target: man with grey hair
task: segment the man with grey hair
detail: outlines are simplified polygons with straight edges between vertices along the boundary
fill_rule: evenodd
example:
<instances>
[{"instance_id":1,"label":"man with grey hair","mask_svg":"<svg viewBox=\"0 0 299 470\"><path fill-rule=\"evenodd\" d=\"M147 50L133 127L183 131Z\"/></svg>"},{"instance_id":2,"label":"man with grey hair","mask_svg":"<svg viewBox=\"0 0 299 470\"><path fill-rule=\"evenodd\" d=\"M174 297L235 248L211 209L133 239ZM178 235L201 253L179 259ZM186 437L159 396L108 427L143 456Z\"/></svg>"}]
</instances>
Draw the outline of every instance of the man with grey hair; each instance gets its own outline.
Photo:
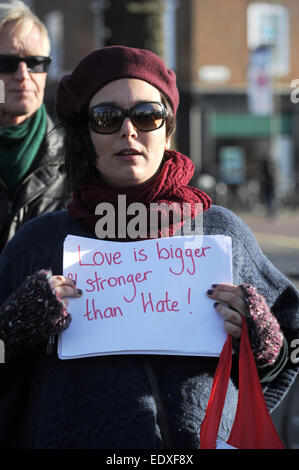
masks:
<instances>
[{"instance_id":1,"label":"man with grey hair","mask_svg":"<svg viewBox=\"0 0 299 470\"><path fill-rule=\"evenodd\" d=\"M43 213L64 208L67 197L66 178L63 169L63 135L54 129L43 102L48 68L50 64L50 43L46 27L23 2L14 0L6 3L0 3L0 80L4 90L4 99L0 100L0 252L23 223Z\"/></svg>"}]
</instances>

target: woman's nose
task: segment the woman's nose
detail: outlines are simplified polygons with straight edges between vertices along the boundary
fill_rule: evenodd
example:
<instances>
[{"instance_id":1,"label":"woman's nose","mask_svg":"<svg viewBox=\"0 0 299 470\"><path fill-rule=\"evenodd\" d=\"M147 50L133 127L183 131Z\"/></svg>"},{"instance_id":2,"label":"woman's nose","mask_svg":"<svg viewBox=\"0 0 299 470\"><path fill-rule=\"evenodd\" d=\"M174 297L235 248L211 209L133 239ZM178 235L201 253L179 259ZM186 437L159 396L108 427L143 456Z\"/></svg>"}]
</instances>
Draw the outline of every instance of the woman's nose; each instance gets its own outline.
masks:
<instances>
[{"instance_id":1,"label":"woman's nose","mask_svg":"<svg viewBox=\"0 0 299 470\"><path fill-rule=\"evenodd\" d=\"M132 121L129 117L126 117L123 122L121 128L122 135L127 136L137 136L137 129L134 125Z\"/></svg>"}]
</instances>

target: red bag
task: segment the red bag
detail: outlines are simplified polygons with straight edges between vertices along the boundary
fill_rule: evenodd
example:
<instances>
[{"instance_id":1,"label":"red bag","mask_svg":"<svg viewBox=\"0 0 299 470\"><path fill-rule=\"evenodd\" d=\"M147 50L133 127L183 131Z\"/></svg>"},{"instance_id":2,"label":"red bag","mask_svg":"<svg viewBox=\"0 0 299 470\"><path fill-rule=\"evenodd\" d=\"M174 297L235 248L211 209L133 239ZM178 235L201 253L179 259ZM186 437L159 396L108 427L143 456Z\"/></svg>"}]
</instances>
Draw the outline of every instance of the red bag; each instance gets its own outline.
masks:
<instances>
[{"instance_id":1,"label":"red bag","mask_svg":"<svg viewBox=\"0 0 299 470\"><path fill-rule=\"evenodd\" d=\"M239 449L283 449L284 447L278 435L268 411L259 379L252 351L249 342L247 325L243 320L240 346L239 359L239 394L235 418L227 444ZM204 420L201 427L200 436L200 449L215 449L218 431L224 405L231 370L232 360L232 339L229 334L226 342L223 347L215 374L214 380Z\"/></svg>"}]
</instances>

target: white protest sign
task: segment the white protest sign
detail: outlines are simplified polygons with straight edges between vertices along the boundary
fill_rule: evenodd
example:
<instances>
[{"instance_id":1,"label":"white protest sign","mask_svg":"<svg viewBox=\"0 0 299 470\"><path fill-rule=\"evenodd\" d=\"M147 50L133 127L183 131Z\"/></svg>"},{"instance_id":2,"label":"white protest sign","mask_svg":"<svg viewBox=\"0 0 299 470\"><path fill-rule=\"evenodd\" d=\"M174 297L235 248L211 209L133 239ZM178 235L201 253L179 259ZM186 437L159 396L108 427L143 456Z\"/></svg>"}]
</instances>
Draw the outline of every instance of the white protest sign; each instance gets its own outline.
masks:
<instances>
[{"instance_id":1,"label":"white protest sign","mask_svg":"<svg viewBox=\"0 0 299 470\"><path fill-rule=\"evenodd\" d=\"M236 447L234 447L228 444L224 441L220 439L217 439L216 442L216 449L236 449Z\"/></svg>"},{"instance_id":2,"label":"white protest sign","mask_svg":"<svg viewBox=\"0 0 299 470\"><path fill-rule=\"evenodd\" d=\"M69 299L69 310L72 316L72 323L59 337L58 354L61 359L99 355L136 353L219 356L226 338L223 320L215 310L212 300L205 294L212 284L223 282L232 283L231 241L230 237L220 236L190 236L165 238L135 242L112 242L69 235L64 241L64 275L76 280L77 286L84 292L81 298Z\"/></svg>"}]
</instances>

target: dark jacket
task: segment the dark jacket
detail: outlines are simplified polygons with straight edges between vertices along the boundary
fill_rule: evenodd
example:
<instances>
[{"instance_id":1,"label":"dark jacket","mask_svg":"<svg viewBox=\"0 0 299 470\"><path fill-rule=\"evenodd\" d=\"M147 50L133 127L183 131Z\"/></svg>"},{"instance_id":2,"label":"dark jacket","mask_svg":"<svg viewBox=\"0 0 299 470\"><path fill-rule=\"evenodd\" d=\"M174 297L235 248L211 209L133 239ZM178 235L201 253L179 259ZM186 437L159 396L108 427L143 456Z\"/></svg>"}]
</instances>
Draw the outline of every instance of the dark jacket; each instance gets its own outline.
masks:
<instances>
[{"instance_id":1,"label":"dark jacket","mask_svg":"<svg viewBox=\"0 0 299 470\"><path fill-rule=\"evenodd\" d=\"M149 386L143 355L128 355L93 357L69 360L59 360L57 355L47 356L44 348L30 352L24 350L19 358L1 367L2 386L0 392L0 447L52 448L151 449L163 447L157 415L157 404ZM204 215L203 225L205 234L226 234L232 238L233 254L233 272L235 284L248 283L255 285L271 307L280 324L288 345L299 335L299 292L269 261L262 253L248 227L236 216L224 208L213 206ZM149 356L155 369L175 448L199 448L200 427L204 417L218 360L214 357ZM42 268L52 270L54 274L61 274L63 267L63 242L67 234L91 237L95 236L74 221L67 212L62 211L45 215L26 224L6 247L0 258L0 306L20 286L26 277ZM298 366L289 360L275 379L264 386L265 399L270 412L278 405L294 381L298 371ZM227 439L233 422L238 393L236 375L232 372L219 433L221 439Z\"/></svg>"},{"instance_id":2,"label":"dark jacket","mask_svg":"<svg viewBox=\"0 0 299 470\"><path fill-rule=\"evenodd\" d=\"M63 134L55 129L52 121L47 115L47 131L43 142L33 163L17 189L12 200L9 199L8 192L5 183L0 179L0 253L8 241L12 238L18 229L27 221L44 213L62 209L66 207L65 201L68 197L66 178L63 168L63 149L64 141Z\"/></svg>"}]
</instances>

